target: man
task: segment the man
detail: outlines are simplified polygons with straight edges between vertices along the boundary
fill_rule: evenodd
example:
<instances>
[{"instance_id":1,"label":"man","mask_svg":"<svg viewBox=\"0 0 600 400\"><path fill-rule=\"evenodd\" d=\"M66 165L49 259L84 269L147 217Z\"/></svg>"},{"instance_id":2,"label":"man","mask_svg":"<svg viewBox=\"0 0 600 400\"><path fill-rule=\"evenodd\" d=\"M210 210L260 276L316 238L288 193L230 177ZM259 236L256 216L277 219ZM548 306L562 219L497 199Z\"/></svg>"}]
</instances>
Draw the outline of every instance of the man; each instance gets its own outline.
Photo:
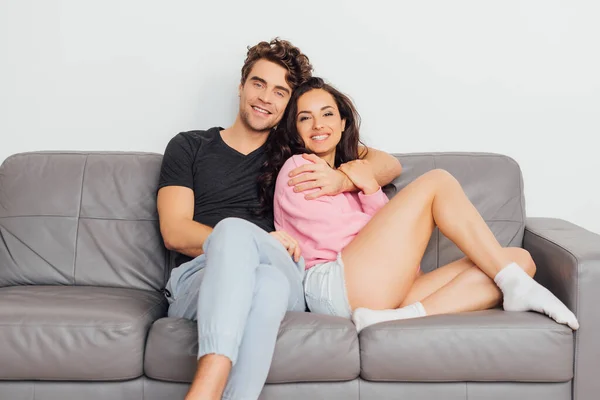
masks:
<instances>
[{"instance_id":1,"label":"man","mask_svg":"<svg viewBox=\"0 0 600 400\"><path fill-rule=\"evenodd\" d=\"M304 265L297 242L285 232L274 232L272 216L261 215L256 182L265 157L264 145L270 132L280 121L293 90L311 76L312 68L307 57L287 41L275 39L249 48L241 75L239 112L233 125L226 129L216 127L208 130L179 133L169 142L163 158L157 202L161 233L167 248L178 253L178 267L173 269L165 291L169 301L169 315L197 320L199 345L197 370L186 399L257 399L268 374L280 324L287 310L305 311L303 288ZM297 171L290 183L302 190L320 188L314 196L333 194L356 189L345 175L322 164L315 164L311 171ZM395 158L382 152L370 149L368 157L382 185L387 184L400 173L400 165Z\"/></svg>"}]
</instances>

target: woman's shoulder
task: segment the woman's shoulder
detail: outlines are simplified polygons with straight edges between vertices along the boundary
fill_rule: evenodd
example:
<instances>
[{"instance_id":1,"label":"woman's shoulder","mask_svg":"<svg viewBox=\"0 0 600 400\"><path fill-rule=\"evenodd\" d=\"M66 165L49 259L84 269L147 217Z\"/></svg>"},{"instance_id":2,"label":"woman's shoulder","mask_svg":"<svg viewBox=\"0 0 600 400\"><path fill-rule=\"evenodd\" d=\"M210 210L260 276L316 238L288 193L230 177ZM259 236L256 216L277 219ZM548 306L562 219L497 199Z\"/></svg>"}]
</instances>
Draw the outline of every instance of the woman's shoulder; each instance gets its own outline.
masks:
<instances>
[{"instance_id":1,"label":"woman's shoulder","mask_svg":"<svg viewBox=\"0 0 600 400\"><path fill-rule=\"evenodd\" d=\"M281 172L286 171L288 172L302 165L313 163L309 160L306 160L301 154L297 154L292 156L285 161L281 169Z\"/></svg>"}]
</instances>

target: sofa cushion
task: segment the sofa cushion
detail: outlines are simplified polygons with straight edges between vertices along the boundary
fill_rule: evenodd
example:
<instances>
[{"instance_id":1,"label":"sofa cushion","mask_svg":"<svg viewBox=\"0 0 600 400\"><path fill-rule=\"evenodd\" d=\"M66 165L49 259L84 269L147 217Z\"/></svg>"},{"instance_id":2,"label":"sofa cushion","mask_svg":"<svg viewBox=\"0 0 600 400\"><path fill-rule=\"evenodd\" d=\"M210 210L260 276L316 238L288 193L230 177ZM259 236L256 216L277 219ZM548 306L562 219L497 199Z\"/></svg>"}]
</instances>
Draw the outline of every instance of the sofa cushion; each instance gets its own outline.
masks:
<instances>
[{"instance_id":1,"label":"sofa cushion","mask_svg":"<svg viewBox=\"0 0 600 400\"><path fill-rule=\"evenodd\" d=\"M335 317L299 312L288 312L281 325L270 371L266 383L274 383L316 381L343 381L357 378L360 370L359 360L358 339L355 328L350 320ZM196 357L198 349L196 323L182 318L164 318L155 322L150 330L145 359L145 374L152 379L177 382L191 382L196 368Z\"/></svg>"},{"instance_id":2,"label":"sofa cushion","mask_svg":"<svg viewBox=\"0 0 600 400\"><path fill-rule=\"evenodd\" d=\"M168 273L168 257L160 235L156 204L156 193L162 156L158 154L142 153L85 153L40 152L13 155L4 161L0 168L0 286L31 285L75 285L121 287L156 291L164 287Z\"/></svg>"},{"instance_id":3,"label":"sofa cushion","mask_svg":"<svg viewBox=\"0 0 600 400\"><path fill-rule=\"evenodd\" d=\"M555 322L543 315L531 312L508 312L495 309L484 311L451 315L441 315L401 321L389 322L373 325L361 331L359 339L361 352L361 378L372 381L433 382L466 381L564 382L573 378L573 352L574 342L572 330Z\"/></svg>"},{"instance_id":4,"label":"sofa cushion","mask_svg":"<svg viewBox=\"0 0 600 400\"><path fill-rule=\"evenodd\" d=\"M143 354L148 329L152 322L166 313L166 301L161 293L134 289L62 286L20 286L0 288L0 380L78 380L95 381L118 380L135 378L143 375Z\"/></svg>"}]
</instances>

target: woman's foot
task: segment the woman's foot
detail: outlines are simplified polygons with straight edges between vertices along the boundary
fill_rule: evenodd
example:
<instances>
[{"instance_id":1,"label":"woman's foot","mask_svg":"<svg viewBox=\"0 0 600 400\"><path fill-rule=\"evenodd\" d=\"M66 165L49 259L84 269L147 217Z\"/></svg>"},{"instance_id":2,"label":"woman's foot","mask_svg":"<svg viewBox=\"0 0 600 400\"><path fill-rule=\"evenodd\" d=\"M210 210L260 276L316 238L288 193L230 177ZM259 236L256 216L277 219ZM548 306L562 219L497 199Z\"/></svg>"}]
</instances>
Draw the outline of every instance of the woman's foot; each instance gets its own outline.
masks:
<instances>
[{"instance_id":1,"label":"woman's foot","mask_svg":"<svg viewBox=\"0 0 600 400\"><path fill-rule=\"evenodd\" d=\"M358 308L353 311L352 319L358 332L371 325L382 322L414 318L426 316L426 311L420 302L411 304L411 305L396 309L380 310L373 310L365 308Z\"/></svg>"},{"instance_id":2,"label":"woman's foot","mask_svg":"<svg viewBox=\"0 0 600 400\"><path fill-rule=\"evenodd\" d=\"M504 298L503 303L504 310L509 311L534 311L545 314L559 323L568 325L571 329L576 330L579 328L579 324L574 314L557 298L547 289L541 285L528 275L515 263L511 263L497 274L494 280L503 293Z\"/></svg>"}]
</instances>

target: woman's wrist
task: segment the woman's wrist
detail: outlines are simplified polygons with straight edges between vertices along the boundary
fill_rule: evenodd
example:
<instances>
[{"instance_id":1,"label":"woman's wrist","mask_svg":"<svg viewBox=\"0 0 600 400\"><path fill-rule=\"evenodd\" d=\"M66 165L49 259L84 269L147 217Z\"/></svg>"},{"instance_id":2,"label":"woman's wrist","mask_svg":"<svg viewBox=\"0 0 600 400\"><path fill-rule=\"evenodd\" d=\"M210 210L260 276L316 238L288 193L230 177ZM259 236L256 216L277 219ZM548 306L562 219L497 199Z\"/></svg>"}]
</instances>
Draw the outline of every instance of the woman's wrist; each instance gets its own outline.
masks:
<instances>
[{"instance_id":1,"label":"woman's wrist","mask_svg":"<svg viewBox=\"0 0 600 400\"><path fill-rule=\"evenodd\" d=\"M361 187L361 191L366 195L370 195L373 194L377 192L381 189L381 186L375 181L374 183L369 185L362 188Z\"/></svg>"}]
</instances>

